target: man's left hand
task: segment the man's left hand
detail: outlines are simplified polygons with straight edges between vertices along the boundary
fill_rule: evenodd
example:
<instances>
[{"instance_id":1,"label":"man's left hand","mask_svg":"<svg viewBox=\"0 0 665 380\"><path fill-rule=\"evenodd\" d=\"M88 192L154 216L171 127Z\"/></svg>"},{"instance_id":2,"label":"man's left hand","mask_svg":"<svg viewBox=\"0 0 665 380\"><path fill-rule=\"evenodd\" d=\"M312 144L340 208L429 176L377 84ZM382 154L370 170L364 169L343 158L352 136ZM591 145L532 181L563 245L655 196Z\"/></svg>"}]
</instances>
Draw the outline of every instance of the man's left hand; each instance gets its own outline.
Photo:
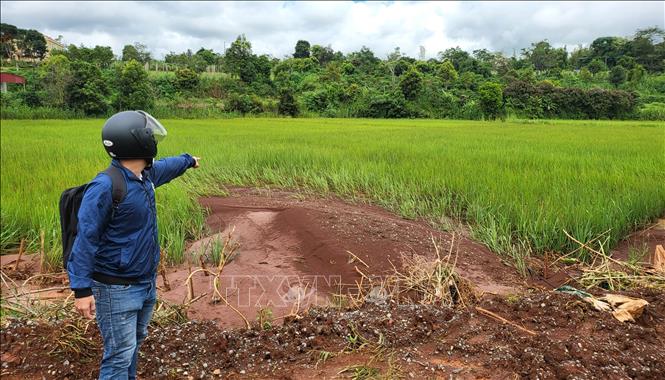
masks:
<instances>
[{"instance_id":1,"label":"man's left hand","mask_svg":"<svg viewBox=\"0 0 665 380\"><path fill-rule=\"evenodd\" d=\"M197 157L193 156L194 161L195 159L195 163L193 167L194 168L199 168L200 164L199 165L200 157Z\"/></svg>"}]
</instances>

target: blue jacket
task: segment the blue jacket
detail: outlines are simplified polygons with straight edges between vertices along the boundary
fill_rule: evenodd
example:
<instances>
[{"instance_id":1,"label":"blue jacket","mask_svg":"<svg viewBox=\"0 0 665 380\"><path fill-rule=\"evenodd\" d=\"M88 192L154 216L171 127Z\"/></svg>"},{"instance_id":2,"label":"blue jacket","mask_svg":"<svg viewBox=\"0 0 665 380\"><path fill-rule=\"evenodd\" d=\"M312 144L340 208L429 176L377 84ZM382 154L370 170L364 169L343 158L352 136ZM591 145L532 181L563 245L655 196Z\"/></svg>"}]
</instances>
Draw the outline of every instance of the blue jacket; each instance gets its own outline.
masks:
<instances>
[{"instance_id":1,"label":"blue jacket","mask_svg":"<svg viewBox=\"0 0 665 380\"><path fill-rule=\"evenodd\" d=\"M78 214L78 229L67 266L70 284L77 297L82 297L92 294L90 289L93 283L93 273L116 278L127 279L131 282L141 282L154 280L160 256L154 189L183 174L186 170L194 165L195 161L191 155L185 154L179 156L166 158L155 161L151 169L143 171L141 180L114 159L111 164L121 169L127 183L127 193L122 202L113 210L111 177L104 173L99 174L87 185Z\"/></svg>"}]
</instances>

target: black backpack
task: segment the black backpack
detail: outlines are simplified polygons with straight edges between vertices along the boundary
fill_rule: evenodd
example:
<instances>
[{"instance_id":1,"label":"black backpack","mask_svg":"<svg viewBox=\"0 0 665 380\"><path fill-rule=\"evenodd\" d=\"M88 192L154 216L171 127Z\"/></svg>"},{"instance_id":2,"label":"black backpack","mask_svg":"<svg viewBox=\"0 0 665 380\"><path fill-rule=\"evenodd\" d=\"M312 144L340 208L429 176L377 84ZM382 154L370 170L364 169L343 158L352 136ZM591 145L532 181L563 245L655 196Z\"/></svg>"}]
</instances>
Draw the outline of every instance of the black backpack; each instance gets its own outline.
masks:
<instances>
[{"instance_id":1,"label":"black backpack","mask_svg":"<svg viewBox=\"0 0 665 380\"><path fill-rule=\"evenodd\" d=\"M77 234L78 218L78 213L86 188L87 190L88 183L80 186L67 189L61 195L59 203L60 220L62 235L63 257L63 266L66 270L68 260ZM122 202L127 192L127 184L121 171L122 170L112 165L102 172L110 176L112 183L113 212L117 209L118 205Z\"/></svg>"}]
</instances>

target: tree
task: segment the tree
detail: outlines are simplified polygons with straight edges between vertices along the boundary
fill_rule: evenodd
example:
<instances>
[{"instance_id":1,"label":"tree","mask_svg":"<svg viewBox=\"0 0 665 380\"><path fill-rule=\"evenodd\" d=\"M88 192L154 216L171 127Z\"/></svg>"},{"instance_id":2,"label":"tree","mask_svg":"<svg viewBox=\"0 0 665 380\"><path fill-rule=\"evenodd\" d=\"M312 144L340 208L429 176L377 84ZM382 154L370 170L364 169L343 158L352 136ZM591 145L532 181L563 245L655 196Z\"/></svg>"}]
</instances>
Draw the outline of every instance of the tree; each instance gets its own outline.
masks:
<instances>
[{"instance_id":1,"label":"tree","mask_svg":"<svg viewBox=\"0 0 665 380\"><path fill-rule=\"evenodd\" d=\"M594 74L607 70L607 67L600 59L596 58L591 61L587 67L590 72Z\"/></svg>"},{"instance_id":2,"label":"tree","mask_svg":"<svg viewBox=\"0 0 665 380\"><path fill-rule=\"evenodd\" d=\"M348 59L352 65L360 71L366 73L372 72L377 66L380 61L380 59L375 56L371 49L363 45L359 51L350 53Z\"/></svg>"},{"instance_id":3,"label":"tree","mask_svg":"<svg viewBox=\"0 0 665 380\"><path fill-rule=\"evenodd\" d=\"M578 48L572 51L568 60L571 67L575 69L580 69L588 65L592 59L592 55L590 49L579 46Z\"/></svg>"},{"instance_id":4,"label":"tree","mask_svg":"<svg viewBox=\"0 0 665 380\"><path fill-rule=\"evenodd\" d=\"M582 82L587 83L591 82L591 81L593 77L592 73L585 67L584 67L580 70L579 75L579 77Z\"/></svg>"},{"instance_id":5,"label":"tree","mask_svg":"<svg viewBox=\"0 0 665 380\"><path fill-rule=\"evenodd\" d=\"M497 120L495 119L503 114L503 92L500 84L493 82L484 82L479 88L478 92L481 109L485 118L489 120Z\"/></svg>"},{"instance_id":6,"label":"tree","mask_svg":"<svg viewBox=\"0 0 665 380\"><path fill-rule=\"evenodd\" d=\"M106 68L110 66L114 59L113 50L107 46L96 46L93 48L89 48L82 45L79 48L74 45L70 45L64 54L69 58L70 61L84 61L95 65L102 68Z\"/></svg>"},{"instance_id":7,"label":"tree","mask_svg":"<svg viewBox=\"0 0 665 380\"><path fill-rule=\"evenodd\" d=\"M602 62L608 67L613 67L616 63L620 56L622 56L624 52L624 46L626 42L624 39L617 37L601 37L596 39L591 43L590 48L593 57L600 60Z\"/></svg>"},{"instance_id":8,"label":"tree","mask_svg":"<svg viewBox=\"0 0 665 380\"><path fill-rule=\"evenodd\" d=\"M46 41L42 34L35 30L19 30L17 45L21 51L23 57L42 59L45 55L47 50Z\"/></svg>"},{"instance_id":9,"label":"tree","mask_svg":"<svg viewBox=\"0 0 665 380\"><path fill-rule=\"evenodd\" d=\"M248 83L254 78L255 74L253 65L249 64L251 61L253 56L251 44L246 38L244 34L242 34L236 39L226 51L224 61L227 71L230 73L240 77L243 82Z\"/></svg>"},{"instance_id":10,"label":"tree","mask_svg":"<svg viewBox=\"0 0 665 380\"><path fill-rule=\"evenodd\" d=\"M294 117L298 115L299 111L293 95L291 91L283 90L280 95L278 107L278 113L281 115L285 115Z\"/></svg>"},{"instance_id":11,"label":"tree","mask_svg":"<svg viewBox=\"0 0 665 380\"><path fill-rule=\"evenodd\" d=\"M149 109L153 106L154 100L153 94L148 79L148 74L144 69L142 64L135 60L131 60L123 66L118 80L119 88L116 106L119 110L136 109L140 109L144 110Z\"/></svg>"},{"instance_id":12,"label":"tree","mask_svg":"<svg viewBox=\"0 0 665 380\"><path fill-rule=\"evenodd\" d=\"M526 59L530 61L535 69L539 71L549 70L555 68L564 68L566 64L567 54L566 49L556 49L551 46L547 40L545 40L535 43L533 43L529 49L523 49L523 54Z\"/></svg>"},{"instance_id":13,"label":"tree","mask_svg":"<svg viewBox=\"0 0 665 380\"><path fill-rule=\"evenodd\" d=\"M45 102L49 105L55 107L61 107L65 105L66 86L71 79L71 71L69 59L64 55L54 55L43 61L39 69L41 84L45 92Z\"/></svg>"},{"instance_id":14,"label":"tree","mask_svg":"<svg viewBox=\"0 0 665 380\"><path fill-rule=\"evenodd\" d=\"M309 58L310 56L310 44L308 41L304 40L298 40L295 46L295 51L293 55L294 58Z\"/></svg>"},{"instance_id":15,"label":"tree","mask_svg":"<svg viewBox=\"0 0 665 380\"><path fill-rule=\"evenodd\" d=\"M610 71L609 76L609 81L616 87L625 82L627 75L627 70L622 66L618 65L613 67Z\"/></svg>"},{"instance_id":16,"label":"tree","mask_svg":"<svg viewBox=\"0 0 665 380\"><path fill-rule=\"evenodd\" d=\"M646 69L641 65L640 64L636 64L628 73L628 75L627 79L632 83L639 83L642 79L647 73Z\"/></svg>"},{"instance_id":17,"label":"tree","mask_svg":"<svg viewBox=\"0 0 665 380\"><path fill-rule=\"evenodd\" d=\"M180 90L193 90L198 85L199 81L198 74L194 71L188 68L180 68L175 71L175 81L176 87Z\"/></svg>"},{"instance_id":18,"label":"tree","mask_svg":"<svg viewBox=\"0 0 665 380\"><path fill-rule=\"evenodd\" d=\"M195 55L201 58L208 65L214 65L218 62L219 55L215 53L212 49L208 50L202 47L197 51Z\"/></svg>"},{"instance_id":19,"label":"tree","mask_svg":"<svg viewBox=\"0 0 665 380\"><path fill-rule=\"evenodd\" d=\"M8 59L12 57L15 50L14 41L18 35L18 28L13 25L4 23L0 23L0 45L2 57Z\"/></svg>"},{"instance_id":20,"label":"tree","mask_svg":"<svg viewBox=\"0 0 665 380\"><path fill-rule=\"evenodd\" d=\"M135 42L134 45L124 45L122 52L122 60L127 62L133 60L137 61L144 64L151 60L151 56L149 51L147 50L147 46L138 42Z\"/></svg>"},{"instance_id":21,"label":"tree","mask_svg":"<svg viewBox=\"0 0 665 380\"><path fill-rule=\"evenodd\" d=\"M324 66L335 59L335 54L333 50L330 46L324 47L317 45L313 45L311 49L311 56L317 59L317 60L321 66Z\"/></svg>"},{"instance_id":22,"label":"tree","mask_svg":"<svg viewBox=\"0 0 665 380\"><path fill-rule=\"evenodd\" d=\"M132 45L125 45L122 50L122 61L128 62L129 61L133 60L138 61L139 59L139 54L136 48Z\"/></svg>"},{"instance_id":23,"label":"tree","mask_svg":"<svg viewBox=\"0 0 665 380\"><path fill-rule=\"evenodd\" d=\"M662 71L665 67L665 31L657 27L652 27L637 31L633 39L626 43L626 51L640 64L650 72L657 72ZM656 43L656 40L660 40L660 43Z\"/></svg>"},{"instance_id":24,"label":"tree","mask_svg":"<svg viewBox=\"0 0 665 380\"><path fill-rule=\"evenodd\" d=\"M420 91L422 87L423 79L422 75L419 71L412 67L411 69L401 76L400 83L400 88L405 98L411 100L415 99L415 98Z\"/></svg>"},{"instance_id":25,"label":"tree","mask_svg":"<svg viewBox=\"0 0 665 380\"><path fill-rule=\"evenodd\" d=\"M438 75L442 82L447 86L456 81L458 77L458 74L453 65L450 61L447 60L438 66Z\"/></svg>"},{"instance_id":26,"label":"tree","mask_svg":"<svg viewBox=\"0 0 665 380\"><path fill-rule=\"evenodd\" d=\"M65 88L66 102L69 108L82 111L87 115L104 115L108 110L107 96L110 94L108 87L102 76L101 70L93 64L82 61L75 61L71 63L71 79L67 84Z\"/></svg>"}]
</instances>

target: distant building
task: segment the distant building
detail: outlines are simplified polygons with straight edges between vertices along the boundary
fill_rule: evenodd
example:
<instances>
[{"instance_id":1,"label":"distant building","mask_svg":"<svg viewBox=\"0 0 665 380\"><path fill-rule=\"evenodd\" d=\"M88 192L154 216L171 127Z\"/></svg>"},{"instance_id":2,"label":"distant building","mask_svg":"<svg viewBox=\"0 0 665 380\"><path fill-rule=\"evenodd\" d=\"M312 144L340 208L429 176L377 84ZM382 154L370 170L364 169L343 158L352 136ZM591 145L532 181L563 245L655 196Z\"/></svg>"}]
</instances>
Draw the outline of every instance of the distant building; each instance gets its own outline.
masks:
<instances>
[{"instance_id":1,"label":"distant building","mask_svg":"<svg viewBox=\"0 0 665 380\"><path fill-rule=\"evenodd\" d=\"M51 51L54 50L65 50L66 48L64 44L59 41L48 36L43 34L44 37L46 41L47 49L46 57L48 57L49 56Z\"/></svg>"},{"instance_id":2,"label":"distant building","mask_svg":"<svg viewBox=\"0 0 665 380\"><path fill-rule=\"evenodd\" d=\"M65 50L66 46L61 42L46 35L42 34L46 42L46 52L43 58L46 58L50 56L51 51L58 50ZM14 48L11 59L15 60L24 61L35 61L35 59L29 57L25 57L21 49L17 46L16 41L12 41L13 46Z\"/></svg>"}]
</instances>

